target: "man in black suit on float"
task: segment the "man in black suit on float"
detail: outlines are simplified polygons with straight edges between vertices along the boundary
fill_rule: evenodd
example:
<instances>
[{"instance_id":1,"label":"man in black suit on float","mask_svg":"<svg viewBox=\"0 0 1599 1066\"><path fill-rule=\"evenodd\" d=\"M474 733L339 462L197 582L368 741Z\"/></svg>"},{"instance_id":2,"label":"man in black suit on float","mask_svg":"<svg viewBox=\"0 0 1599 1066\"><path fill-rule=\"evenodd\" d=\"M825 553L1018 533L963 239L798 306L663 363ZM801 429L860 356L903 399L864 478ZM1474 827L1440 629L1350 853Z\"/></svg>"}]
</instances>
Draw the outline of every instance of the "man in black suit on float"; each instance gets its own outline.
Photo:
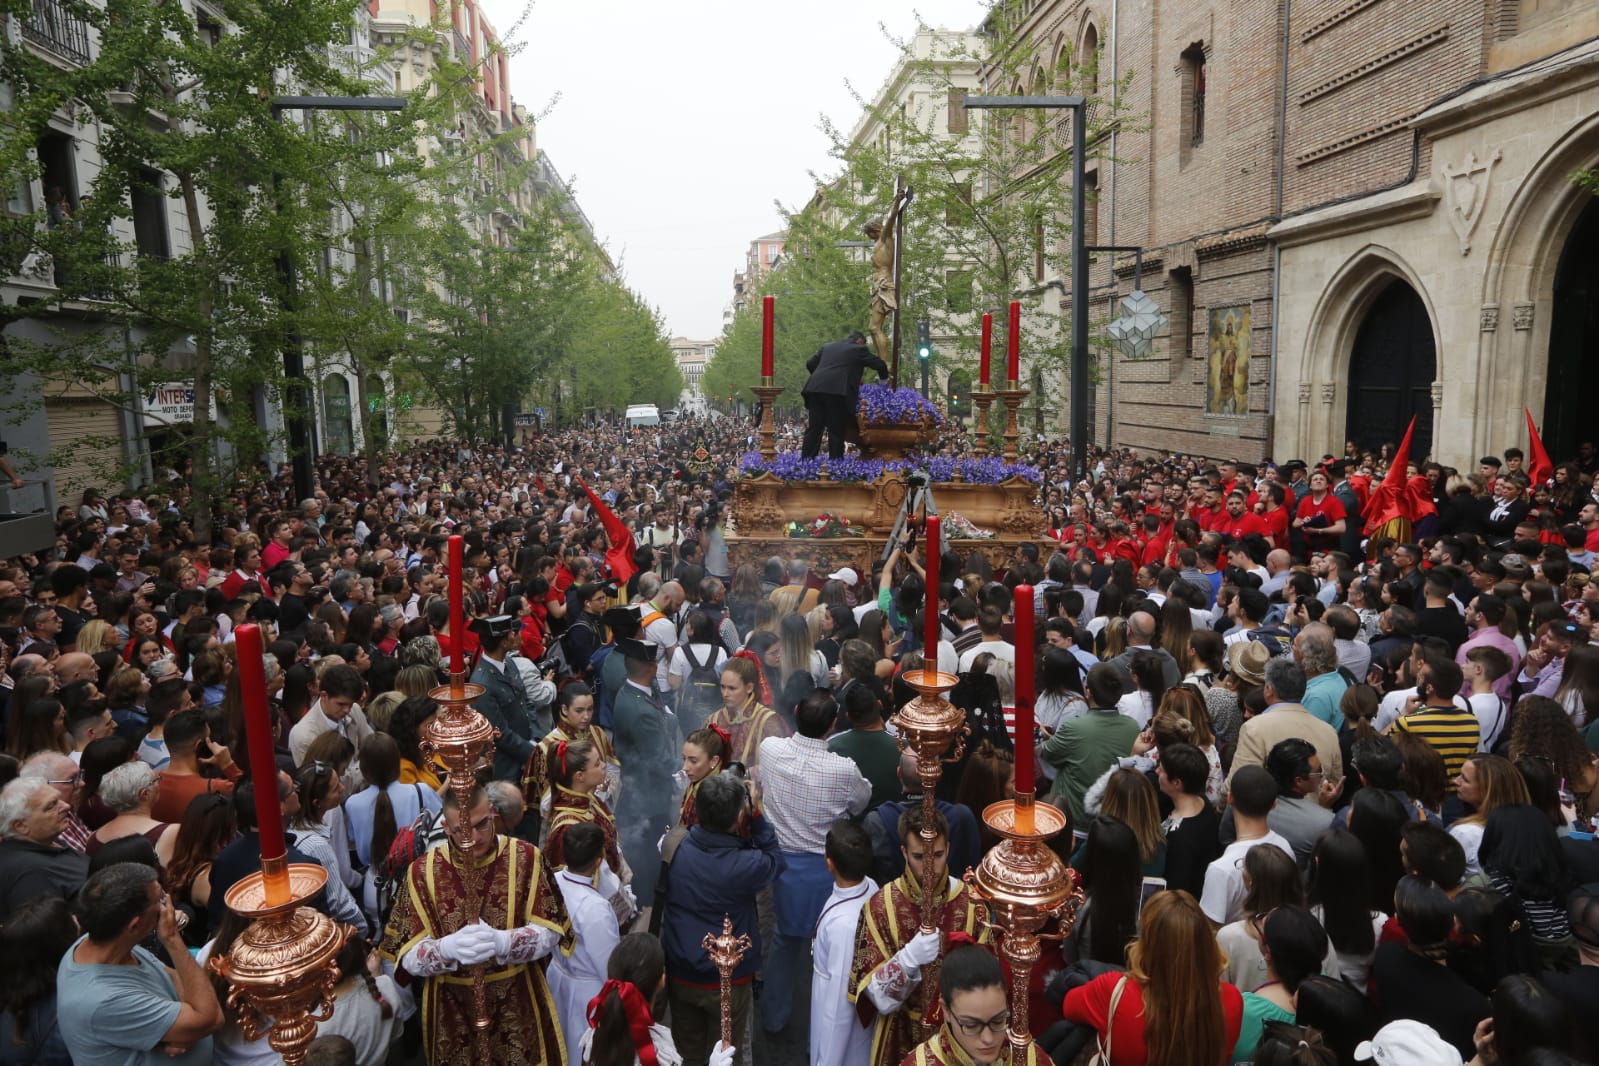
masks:
<instances>
[{"instance_id":1,"label":"man in black suit on float","mask_svg":"<svg viewBox=\"0 0 1599 1066\"><path fill-rule=\"evenodd\" d=\"M864 370L869 367L875 370L881 380L888 376L890 370L883 360L869 350L863 332L851 331L847 339L825 344L805 365L810 375L802 391L809 419L802 447L802 455L807 458L818 456L823 430L827 431L830 458L842 458L845 449L844 432L857 407L859 390Z\"/></svg>"}]
</instances>

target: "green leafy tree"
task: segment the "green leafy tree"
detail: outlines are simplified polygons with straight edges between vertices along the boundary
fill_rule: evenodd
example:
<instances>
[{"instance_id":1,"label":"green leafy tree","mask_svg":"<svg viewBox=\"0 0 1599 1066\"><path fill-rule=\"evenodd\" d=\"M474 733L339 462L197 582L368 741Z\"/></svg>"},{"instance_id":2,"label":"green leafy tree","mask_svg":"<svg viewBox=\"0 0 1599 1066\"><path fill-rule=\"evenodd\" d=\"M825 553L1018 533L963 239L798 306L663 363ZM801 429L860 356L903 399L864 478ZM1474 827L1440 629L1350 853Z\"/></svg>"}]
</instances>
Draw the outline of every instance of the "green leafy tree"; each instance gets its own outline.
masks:
<instances>
[{"instance_id":1,"label":"green leafy tree","mask_svg":"<svg viewBox=\"0 0 1599 1066\"><path fill-rule=\"evenodd\" d=\"M861 144L823 118L840 171L806 211L789 214L791 226L811 216L837 240L863 240L865 223L885 216L900 179L915 189L900 246L901 384L912 384L918 367L911 346L916 320L928 319L935 342L935 365L976 373L982 312L995 313L994 377L999 385L1004 374L1005 306L1014 299L1023 303L1022 375L1033 386L1035 411L1060 407L1060 396L1047 383L1060 380L1070 361L1069 327L1048 277L1070 277L1071 173L1069 112L1011 111L969 112L969 129L963 136L949 132L944 113L950 94L959 92L960 73L978 65L995 92L1078 94L1087 96L1090 152L1102 158L1112 126L1130 131L1138 120L1119 105L1130 74L1115 86L1099 79L1099 55L1065 56L1053 67L998 3L983 30L979 52L948 36L929 58L917 58L911 41L895 41L919 85L921 103L901 110L896 99L871 115L886 136ZM806 300L850 313L832 329L865 327L867 306L864 254L839 253L859 273L815 267L805 280L824 289L807 293ZM749 384L747 316L760 313L757 306L733 318L713 366L714 395L726 395L727 384ZM799 260L786 261L766 281L766 290L777 292ZM779 358L779 384L787 370ZM874 102L857 97L864 110Z\"/></svg>"},{"instance_id":2,"label":"green leafy tree","mask_svg":"<svg viewBox=\"0 0 1599 1066\"><path fill-rule=\"evenodd\" d=\"M366 87L329 62L330 47L347 41L355 0L286 0L268 7L231 0L217 4L227 29L200 23L183 5L111 0L102 5L63 0L54 17L81 21L98 47L82 66L60 66L11 34L0 40L0 77L11 89L12 107L0 119L0 164L10 181L29 180L44 172L32 154L51 119L67 115L96 130L102 165L73 203L70 189L46 188L47 205L5 222L8 265L54 283L54 293L40 305L1 311L8 322L24 316L54 316L63 325L58 343L8 342L0 354L0 370L9 376L34 375L127 407L135 373L141 385L165 381L192 383L196 399L189 435L196 536L208 541L213 488L230 469L218 444L229 444L233 455L254 458L269 444L256 416L256 402L273 399L283 383L277 358L294 325L275 263L280 253L304 260L323 225L295 195L327 173L370 162L374 152L407 152L415 132L404 119L366 124L367 137L350 137L347 122L279 123L269 101L285 84L303 92L361 93ZM166 245L167 232L144 225L155 207L170 211L188 246ZM23 0L2 0L0 9L27 26L37 10ZM226 422L211 419L212 397ZM135 203L148 213L136 222Z\"/></svg>"},{"instance_id":3,"label":"green leafy tree","mask_svg":"<svg viewBox=\"0 0 1599 1066\"><path fill-rule=\"evenodd\" d=\"M785 212L786 234L784 258L762 280L754 300L732 317L704 374L702 390L713 401L735 396L754 402L748 386L759 383L763 296L775 296L774 370L776 384L788 390L778 400L779 407L801 406L800 390L808 376L803 365L822 344L843 338L851 329L863 329L868 311L868 265L858 235L845 230L820 195L803 209Z\"/></svg>"}]
</instances>

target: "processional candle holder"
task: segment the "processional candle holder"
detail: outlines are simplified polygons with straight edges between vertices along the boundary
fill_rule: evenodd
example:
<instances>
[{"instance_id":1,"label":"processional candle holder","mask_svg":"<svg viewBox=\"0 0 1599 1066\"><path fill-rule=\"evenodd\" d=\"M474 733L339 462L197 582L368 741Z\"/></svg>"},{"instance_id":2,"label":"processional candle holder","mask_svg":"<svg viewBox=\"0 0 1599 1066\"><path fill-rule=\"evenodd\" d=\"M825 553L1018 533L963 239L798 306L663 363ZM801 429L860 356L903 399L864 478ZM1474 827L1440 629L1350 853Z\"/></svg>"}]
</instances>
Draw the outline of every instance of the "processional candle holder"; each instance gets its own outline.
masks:
<instances>
[{"instance_id":1,"label":"processional candle holder","mask_svg":"<svg viewBox=\"0 0 1599 1066\"><path fill-rule=\"evenodd\" d=\"M719 973L720 1003L720 1023L721 1039L724 1045L730 1047L734 1046L732 1024L732 974L753 944L748 934L735 934L733 924L729 915L725 914L722 934L707 933L702 940L702 946Z\"/></svg>"},{"instance_id":2,"label":"processional candle holder","mask_svg":"<svg viewBox=\"0 0 1599 1066\"><path fill-rule=\"evenodd\" d=\"M1018 441L1019 437L1018 418L1018 410L1022 403L1030 394L1030 390L1020 389L1017 381L1009 382L1010 388L994 393L1003 403L1006 409L1006 424L1003 436L1003 457L1012 462L1018 458Z\"/></svg>"},{"instance_id":3,"label":"processional candle holder","mask_svg":"<svg viewBox=\"0 0 1599 1066\"><path fill-rule=\"evenodd\" d=\"M764 376L761 385L751 387L763 406L759 431L760 445L759 449L763 460L772 461L776 455L775 434L775 399L786 389L773 385L774 377Z\"/></svg>"},{"instance_id":4,"label":"processional candle holder","mask_svg":"<svg viewBox=\"0 0 1599 1066\"><path fill-rule=\"evenodd\" d=\"M327 873L319 864L288 864L263 663L263 635L257 624L241 624L235 633L239 679L250 752L251 776L256 788L256 812L262 860L261 869L235 884L224 897L227 906L250 921L226 953L209 958L208 967L229 985L227 1004L239 1017L245 1038L256 1041L263 1033L288 1066L302 1066L319 1023L333 1016L332 992L339 979L336 957L355 931L305 905L326 885Z\"/></svg>"},{"instance_id":5,"label":"processional candle holder","mask_svg":"<svg viewBox=\"0 0 1599 1066\"><path fill-rule=\"evenodd\" d=\"M272 1049L281 1055L286 1066L303 1066L309 1044L316 1037L318 1023L331 1019L334 1008L332 993L341 978L336 958L356 929L339 923L307 905L324 888L328 874L319 864L290 864L280 857L263 861L263 871L247 877L226 892L226 906L251 921L224 956L211 957L207 966L230 985L226 1004L238 1015L245 1040L255 1041L265 1034ZM267 881L286 876L290 892L285 902L268 902Z\"/></svg>"},{"instance_id":6,"label":"processional candle holder","mask_svg":"<svg viewBox=\"0 0 1599 1066\"><path fill-rule=\"evenodd\" d=\"M965 712L948 701L943 695L959 684L958 676L936 670L936 648L929 649L933 657L921 670L909 669L900 677L919 694L898 711L891 720L897 731L900 749L916 754L922 790L923 823L920 832L923 848L923 866L920 876L922 891L920 932L940 933L939 915L931 904L937 893L933 884L936 794L944 762L956 762L962 757L970 730ZM923 986L932 990L937 987L939 964L936 960L922 969Z\"/></svg>"},{"instance_id":7,"label":"processional candle holder","mask_svg":"<svg viewBox=\"0 0 1599 1066\"><path fill-rule=\"evenodd\" d=\"M977 409L975 451L978 458L986 457L989 451L990 418L988 412L996 399L996 395L988 385L980 385L972 392L972 400Z\"/></svg>"},{"instance_id":8,"label":"processional candle holder","mask_svg":"<svg viewBox=\"0 0 1599 1066\"><path fill-rule=\"evenodd\" d=\"M433 688L428 695L439 707L439 711L422 730L419 746L423 755L445 768L445 789L456 790L463 819L472 789L492 756L494 745L501 732L470 705L485 694L484 686L468 683L463 672L454 672L449 684ZM489 1063L488 1030L492 1023L487 1007L485 965L471 967L474 1008L474 1043L479 1062ZM468 910L480 919L484 896L483 873L470 855L461 853L453 839L448 846L455 849L465 883ZM464 641L464 631L455 638Z\"/></svg>"},{"instance_id":9,"label":"processional candle holder","mask_svg":"<svg viewBox=\"0 0 1599 1066\"><path fill-rule=\"evenodd\" d=\"M1066 814L1050 804L1037 803L1031 793L989 805L983 812L984 823L1002 839L964 879L987 906L989 916L983 920L986 927L1001 934L1001 951L1009 963L1011 982L1011 1022L1008 1034L1012 1066L1024 1066L1032 1039L1029 1023L1028 990L1031 974L1041 955L1041 940L1068 936L1085 897L1075 875L1046 843L1066 829ZM1053 920L1054 930L1043 931Z\"/></svg>"}]
</instances>

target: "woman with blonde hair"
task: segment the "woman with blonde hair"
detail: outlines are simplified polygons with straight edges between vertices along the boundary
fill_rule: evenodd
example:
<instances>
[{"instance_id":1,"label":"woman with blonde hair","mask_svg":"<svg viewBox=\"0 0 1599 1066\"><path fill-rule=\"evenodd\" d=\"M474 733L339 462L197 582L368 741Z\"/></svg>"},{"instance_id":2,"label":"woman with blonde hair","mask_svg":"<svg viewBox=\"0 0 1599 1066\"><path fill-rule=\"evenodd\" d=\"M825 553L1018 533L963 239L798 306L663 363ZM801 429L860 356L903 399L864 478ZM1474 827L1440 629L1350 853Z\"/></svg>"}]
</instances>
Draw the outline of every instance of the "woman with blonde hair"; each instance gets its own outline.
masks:
<instances>
[{"instance_id":1,"label":"woman with blonde hair","mask_svg":"<svg viewBox=\"0 0 1599 1066\"><path fill-rule=\"evenodd\" d=\"M1512 762L1500 756L1480 753L1468 757L1453 782L1458 797L1468 810L1468 814L1452 823L1447 831L1460 843L1465 854L1467 876L1480 871L1478 854L1488 816L1498 807L1532 803L1525 780Z\"/></svg>"},{"instance_id":2,"label":"woman with blonde hair","mask_svg":"<svg viewBox=\"0 0 1599 1066\"><path fill-rule=\"evenodd\" d=\"M1156 790L1147 773L1131 768L1121 767L1112 769L1089 793L1085 800L1085 808L1091 812L1114 818L1128 826L1136 837L1143 877L1160 877L1164 875L1165 861L1165 842ZM1084 851L1081 846L1073 857L1074 867L1080 862Z\"/></svg>"},{"instance_id":3,"label":"woman with blonde hair","mask_svg":"<svg viewBox=\"0 0 1599 1066\"><path fill-rule=\"evenodd\" d=\"M1178 664L1180 675L1187 676L1194 668L1191 644L1193 632L1192 616L1186 602L1177 596L1167 597L1160 610L1159 621L1159 646L1171 654Z\"/></svg>"},{"instance_id":4,"label":"woman with blonde hair","mask_svg":"<svg viewBox=\"0 0 1599 1066\"><path fill-rule=\"evenodd\" d=\"M1105 662L1115 658L1126 650L1126 620L1118 616L1109 619L1105 625L1102 633L1104 646L1101 657Z\"/></svg>"},{"instance_id":5,"label":"woman with blonde hair","mask_svg":"<svg viewBox=\"0 0 1599 1066\"><path fill-rule=\"evenodd\" d=\"M118 638L112 624L99 619L93 619L83 625L79 631L76 645L77 651L91 656L103 651L118 651Z\"/></svg>"},{"instance_id":6,"label":"woman with blonde hair","mask_svg":"<svg viewBox=\"0 0 1599 1066\"><path fill-rule=\"evenodd\" d=\"M440 684L437 675L434 671L423 665L404 666L395 677L395 688L404 698L425 697Z\"/></svg>"},{"instance_id":7,"label":"woman with blonde hair","mask_svg":"<svg viewBox=\"0 0 1599 1066\"><path fill-rule=\"evenodd\" d=\"M1106 973L1066 993L1061 1012L1067 1020L1096 1029L1104 1061L1113 1066L1184 1063L1193 1066L1221 1066L1229 1061L1242 1025L1243 1001L1238 988L1219 979L1225 963L1209 921L1192 895L1183 890L1169 890L1152 895L1141 911L1139 937L1128 947L1126 973Z\"/></svg>"},{"instance_id":8,"label":"woman with blonde hair","mask_svg":"<svg viewBox=\"0 0 1599 1066\"><path fill-rule=\"evenodd\" d=\"M782 617L778 630L782 647L782 685L786 687L790 677L800 673L808 673L817 688L830 688L832 684L825 658L816 648L809 623L803 616L790 613Z\"/></svg>"}]
</instances>

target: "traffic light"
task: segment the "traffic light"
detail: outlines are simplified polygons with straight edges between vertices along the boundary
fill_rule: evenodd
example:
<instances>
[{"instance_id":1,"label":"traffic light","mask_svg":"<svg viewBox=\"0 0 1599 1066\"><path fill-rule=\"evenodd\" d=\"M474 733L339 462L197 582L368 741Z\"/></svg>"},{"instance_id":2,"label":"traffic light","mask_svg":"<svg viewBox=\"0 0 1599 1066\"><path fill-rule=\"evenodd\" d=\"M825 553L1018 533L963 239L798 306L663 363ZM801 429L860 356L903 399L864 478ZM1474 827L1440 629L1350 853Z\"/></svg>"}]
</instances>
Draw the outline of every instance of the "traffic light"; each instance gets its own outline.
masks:
<instances>
[{"instance_id":1,"label":"traffic light","mask_svg":"<svg viewBox=\"0 0 1599 1066\"><path fill-rule=\"evenodd\" d=\"M925 361L929 359L932 351L930 337L930 325L926 319L917 321L917 332L918 354L919 358Z\"/></svg>"}]
</instances>

